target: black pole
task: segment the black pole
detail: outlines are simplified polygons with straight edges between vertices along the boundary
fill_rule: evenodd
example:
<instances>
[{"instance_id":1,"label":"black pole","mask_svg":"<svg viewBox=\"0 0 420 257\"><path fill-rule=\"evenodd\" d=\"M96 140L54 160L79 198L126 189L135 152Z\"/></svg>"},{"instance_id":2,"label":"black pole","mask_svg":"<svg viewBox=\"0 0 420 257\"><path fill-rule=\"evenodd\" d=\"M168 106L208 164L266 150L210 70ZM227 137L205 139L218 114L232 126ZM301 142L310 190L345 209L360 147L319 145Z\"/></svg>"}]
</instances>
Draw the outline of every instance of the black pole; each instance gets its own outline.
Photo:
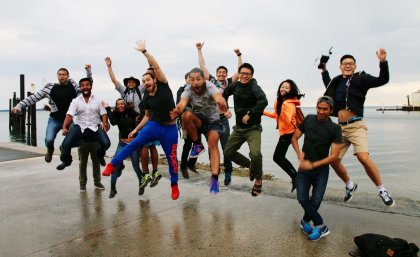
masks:
<instances>
[{"instance_id":1,"label":"black pole","mask_svg":"<svg viewBox=\"0 0 420 257\"><path fill-rule=\"evenodd\" d=\"M37 146L37 130L36 113L36 104L35 104L31 106L31 146Z\"/></svg>"},{"instance_id":2,"label":"black pole","mask_svg":"<svg viewBox=\"0 0 420 257\"><path fill-rule=\"evenodd\" d=\"M20 117L20 132L23 136L25 133L25 126L26 114L26 110L22 110L22 114ZM24 94L25 90L25 85L24 74L21 74L20 77L20 101L24 99L25 98Z\"/></svg>"}]
</instances>

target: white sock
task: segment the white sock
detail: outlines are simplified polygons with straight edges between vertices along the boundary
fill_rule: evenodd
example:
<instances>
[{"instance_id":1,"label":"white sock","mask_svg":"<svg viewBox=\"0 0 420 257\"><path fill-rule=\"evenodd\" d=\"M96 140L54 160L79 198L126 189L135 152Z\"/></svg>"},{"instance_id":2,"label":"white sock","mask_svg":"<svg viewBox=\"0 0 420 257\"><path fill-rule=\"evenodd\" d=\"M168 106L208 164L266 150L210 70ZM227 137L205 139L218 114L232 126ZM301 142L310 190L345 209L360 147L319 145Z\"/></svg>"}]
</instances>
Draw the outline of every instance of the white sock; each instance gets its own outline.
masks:
<instances>
[{"instance_id":1,"label":"white sock","mask_svg":"<svg viewBox=\"0 0 420 257\"><path fill-rule=\"evenodd\" d=\"M379 193L386 191L385 187L382 185L378 186L377 185L377 189Z\"/></svg>"},{"instance_id":2,"label":"white sock","mask_svg":"<svg viewBox=\"0 0 420 257\"><path fill-rule=\"evenodd\" d=\"M354 184L352 180L351 179L347 182L346 183L346 188L348 189L352 189L354 186Z\"/></svg>"}]
</instances>

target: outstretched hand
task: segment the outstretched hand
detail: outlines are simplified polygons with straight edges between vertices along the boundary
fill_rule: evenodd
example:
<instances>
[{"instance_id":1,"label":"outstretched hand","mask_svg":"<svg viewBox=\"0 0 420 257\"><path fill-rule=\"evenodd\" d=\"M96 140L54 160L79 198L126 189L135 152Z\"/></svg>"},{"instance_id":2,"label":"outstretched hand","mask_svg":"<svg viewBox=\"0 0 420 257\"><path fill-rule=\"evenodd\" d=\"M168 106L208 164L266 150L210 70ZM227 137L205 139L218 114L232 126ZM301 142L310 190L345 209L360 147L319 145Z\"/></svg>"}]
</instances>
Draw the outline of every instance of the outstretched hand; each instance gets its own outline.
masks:
<instances>
[{"instance_id":1,"label":"outstretched hand","mask_svg":"<svg viewBox=\"0 0 420 257\"><path fill-rule=\"evenodd\" d=\"M112 65L112 61L110 57L106 57L105 60L106 65L109 67Z\"/></svg>"},{"instance_id":2,"label":"outstretched hand","mask_svg":"<svg viewBox=\"0 0 420 257\"><path fill-rule=\"evenodd\" d=\"M204 45L204 42L200 43L199 41L197 44L196 42L196 48L199 50L201 50Z\"/></svg>"},{"instance_id":3,"label":"outstretched hand","mask_svg":"<svg viewBox=\"0 0 420 257\"><path fill-rule=\"evenodd\" d=\"M385 62L386 60L387 54L385 49L383 48L381 48L377 50L376 53L377 56L380 61L381 62Z\"/></svg>"},{"instance_id":4,"label":"outstretched hand","mask_svg":"<svg viewBox=\"0 0 420 257\"><path fill-rule=\"evenodd\" d=\"M241 52L239 48L235 48L234 51L237 56L240 56L241 54Z\"/></svg>"},{"instance_id":5,"label":"outstretched hand","mask_svg":"<svg viewBox=\"0 0 420 257\"><path fill-rule=\"evenodd\" d=\"M136 45L135 49L140 52L144 52L142 51L146 50L145 45L145 40L138 40L137 42L136 40Z\"/></svg>"},{"instance_id":6,"label":"outstretched hand","mask_svg":"<svg viewBox=\"0 0 420 257\"><path fill-rule=\"evenodd\" d=\"M85 64L85 69L87 70L91 70L91 64Z\"/></svg>"},{"instance_id":7,"label":"outstretched hand","mask_svg":"<svg viewBox=\"0 0 420 257\"><path fill-rule=\"evenodd\" d=\"M169 112L169 115L171 120L175 120L182 112L181 108L179 108L181 107L177 105L173 110Z\"/></svg>"}]
</instances>

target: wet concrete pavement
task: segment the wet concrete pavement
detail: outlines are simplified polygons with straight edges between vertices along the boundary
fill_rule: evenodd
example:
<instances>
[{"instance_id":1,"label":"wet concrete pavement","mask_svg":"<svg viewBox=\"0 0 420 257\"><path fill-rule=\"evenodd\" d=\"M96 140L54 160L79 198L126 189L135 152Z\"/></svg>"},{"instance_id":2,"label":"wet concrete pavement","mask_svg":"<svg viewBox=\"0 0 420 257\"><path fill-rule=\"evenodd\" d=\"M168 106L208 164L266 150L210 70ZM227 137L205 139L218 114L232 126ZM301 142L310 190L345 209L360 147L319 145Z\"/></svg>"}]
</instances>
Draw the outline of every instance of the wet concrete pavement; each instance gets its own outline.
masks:
<instances>
[{"instance_id":1,"label":"wet concrete pavement","mask_svg":"<svg viewBox=\"0 0 420 257\"><path fill-rule=\"evenodd\" d=\"M303 212L297 201L293 199L265 194L255 198L247 191L239 191L221 186L222 191L217 195L208 194L207 178L208 173L193 177L188 181L180 178L180 198L174 202L170 196L170 181L164 177L156 188L147 188L143 196L137 196L137 179L129 164L118 182L118 193L115 198L109 200L109 178L102 179L107 190L94 190L92 175L88 177L87 191L82 193L79 190L77 161L63 171L56 171L55 166L59 164L58 156L54 156L52 164L48 164L40 157L0 162L0 256L7 256L348 256L348 252L355 249L352 237L365 233L372 232L405 239L420 244L420 217L409 214L367 210L356 206L342 206L329 201L321 205L321 213L330 229L330 235L316 242L309 242L299 228L299 220ZM250 189L252 184L244 178L234 177L233 184L241 184ZM44 153L44 149L19 146L19 150L27 149L32 152ZM0 142L0 147L17 148L14 144Z\"/></svg>"}]
</instances>

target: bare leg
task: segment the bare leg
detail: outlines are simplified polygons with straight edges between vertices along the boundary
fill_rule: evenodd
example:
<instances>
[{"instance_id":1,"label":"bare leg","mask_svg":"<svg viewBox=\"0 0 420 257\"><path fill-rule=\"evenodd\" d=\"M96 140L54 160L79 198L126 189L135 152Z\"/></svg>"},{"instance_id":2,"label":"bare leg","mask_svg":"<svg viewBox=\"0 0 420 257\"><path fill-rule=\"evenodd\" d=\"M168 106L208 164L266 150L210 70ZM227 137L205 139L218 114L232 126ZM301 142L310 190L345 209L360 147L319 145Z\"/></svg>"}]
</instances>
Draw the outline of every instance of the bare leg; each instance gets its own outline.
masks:
<instances>
[{"instance_id":1,"label":"bare leg","mask_svg":"<svg viewBox=\"0 0 420 257\"><path fill-rule=\"evenodd\" d=\"M382 184L381 176L378 169L376 165L370 157L368 153L364 152L360 152L362 153L356 153L356 156L361 164L363 165L367 174L375 185L377 186L381 186Z\"/></svg>"},{"instance_id":2,"label":"bare leg","mask_svg":"<svg viewBox=\"0 0 420 257\"><path fill-rule=\"evenodd\" d=\"M337 159L337 160L332 163L331 162L331 167L333 168L336 173L344 183L346 183L350 181L350 177L346 169L342 163L342 159Z\"/></svg>"}]
</instances>

